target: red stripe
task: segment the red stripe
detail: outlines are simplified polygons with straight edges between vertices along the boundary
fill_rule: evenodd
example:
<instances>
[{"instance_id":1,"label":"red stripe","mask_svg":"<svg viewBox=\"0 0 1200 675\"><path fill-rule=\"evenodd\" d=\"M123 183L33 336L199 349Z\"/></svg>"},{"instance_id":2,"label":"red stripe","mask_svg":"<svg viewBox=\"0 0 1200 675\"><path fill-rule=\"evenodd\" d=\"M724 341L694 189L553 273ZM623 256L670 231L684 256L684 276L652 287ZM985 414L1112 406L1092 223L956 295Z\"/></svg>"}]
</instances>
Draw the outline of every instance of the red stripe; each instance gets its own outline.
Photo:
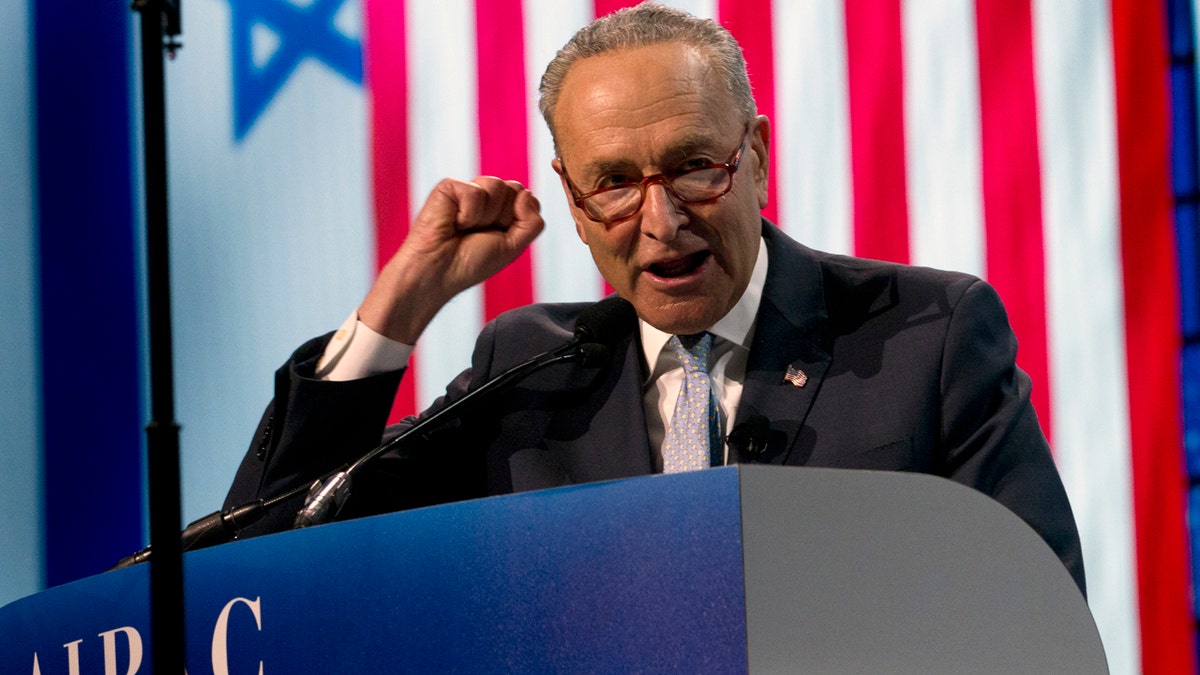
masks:
<instances>
[{"instance_id":1,"label":"red stripe","mask_svg":"<svg viewBox=\"0 0 1200 675\"><path fill-rule=\"evenodd\" d=\"M497 176L529 185L529 150L523 12L521 0L477 0L476 6L479 153L481 174ZM533 277L531 253L528 249L511 264L483 284L484 319L489 320L504 311L533 302Z\"/></svg>"},{"instance_id":2,"label":"red stripe","mask_svg":"<svg viewBox=\"0 0 1200 675\"><path fill-rule=\"evenodd\" d=\"M640 4L641 0L594 0L594 16L598 18L606 15L623 8L634 6Z\"/></svg>"},{"instance_id":3,"label":"red stripe","mask_svg":"<svg viewBox=\"0 0 1200 675\"><path fill-rule=\"evenodd\" d=\"M845 0L849 105L854 202L855 254L865 257L903 262L910 260L903 113L903 79L900 0L881 0L874 2Z\"/></svg>"},{"instance_id":4,"label":"red stripe","mask_svg":"<svg viewBox=\"0 0 1200 675\"><path fill-rule=\"evenodd\" d=\"M1051 436L1050 381L1045 294L1045 270L1032 20L1032 12L1029 0L978 0L976 11L979 67L981 150L983 206L987 246L986 259L987 277L1003 298L1020 345L1017 364L1030 374L1034 384L1031 397L1045 433Z\"/></svg>"},{"instance_id":5,"label":"red stripe","mask_svg":"<svg viewBox=\"0 0 1200 675\"><path fill-rule=\"evenodd\" d=\"M759 112L767 116L772 122L776 121L774 56L771 0L720 0L718 10L720 21L741 44L747 64L748 72ZM763 215L774 222L778 222L778 211L776 193L776 153L770 153L768 170L770 179L768 205L763 211Z\"/></svg>"},{"instance_id":6,"label":"red stripe","mask_svg":"<svg viewBox=\"0 0 1200 675\"><path fill-rule=\"evenodd\" d=\"M1192 631L1186 510L1187 480L1183 464L1178 283L1170 188L1170 115L1167 90L1169 62L1162 3L1137 0L1112 0L1122 258L1125 281L1125 315L1132 456L1134 519L1141 626L1143 673L1196 673L1195 636Z\"/></svg>"},{"instance_id":7,"label":"red stripe","mask_svg":"<svg viewBox=\"0 0 1200 675\"><path fill-rule=\"evenodd\" d=\"M408 109L405 4L394 0L366 0L364 8L367 34L365 60L372 149L372 174L374 194L376 248L376 272L383 267L407 235L410 221L408 150ZM417 378L415 356L400 386L392 412L393 421L416 411L415 383ZM370 36L386 36L373 41Z\"/></svg>"}]
</instances>

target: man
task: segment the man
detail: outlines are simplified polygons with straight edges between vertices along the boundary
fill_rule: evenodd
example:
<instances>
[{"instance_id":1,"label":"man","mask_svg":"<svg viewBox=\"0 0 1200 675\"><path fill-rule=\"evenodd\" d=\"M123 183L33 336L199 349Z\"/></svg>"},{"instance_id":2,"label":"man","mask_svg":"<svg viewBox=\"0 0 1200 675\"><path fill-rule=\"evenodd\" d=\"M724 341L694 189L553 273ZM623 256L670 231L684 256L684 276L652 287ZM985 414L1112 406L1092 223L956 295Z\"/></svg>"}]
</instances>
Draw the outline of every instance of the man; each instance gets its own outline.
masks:
<instances>
[{"instance_id":1,"label":"man","mask_svg":"<svg viewBox=\"0 0 1200 675\"><path fill-rule=\"evenodd\" d=\"M965 275L829 255L806 249L760 218L767 196L770 123L756 112L740 50L727 31L681 12L649 4L611 15L578 32L550 65L541 84L541 108L555 140L555 160L577 229L603 276L637 311L638 326L616 347L611 365L563 364L545 369L458 421L424 435L407 454L381 458L359 477L344 515L352 516L492 494L736 462L915 471L942 475L991 495L1035 527L1084 589L1078 537L1066 497L1029 400L1030 379L1014 366L1016 344L998 297L986 283ZM518 183L485 176L469 182L443 180L430 195L403 243L350 321L336 335L309 342L277 373L276 392L226 505L281 493L357 457L379 443L388 410L410 350L431 318L454 295L494 274L527 247L543 227L536 199ZM426 416L515 364L567 342L583 305L534 305L501 316L480 334L471 365ZM721 442L722 433L751 418L766 420L765 449L745 456ZM261 529L284 528L294 511L286 511ZM686 431L702 439L691 451L678 437Z\"/></svg>"}]
</instances>

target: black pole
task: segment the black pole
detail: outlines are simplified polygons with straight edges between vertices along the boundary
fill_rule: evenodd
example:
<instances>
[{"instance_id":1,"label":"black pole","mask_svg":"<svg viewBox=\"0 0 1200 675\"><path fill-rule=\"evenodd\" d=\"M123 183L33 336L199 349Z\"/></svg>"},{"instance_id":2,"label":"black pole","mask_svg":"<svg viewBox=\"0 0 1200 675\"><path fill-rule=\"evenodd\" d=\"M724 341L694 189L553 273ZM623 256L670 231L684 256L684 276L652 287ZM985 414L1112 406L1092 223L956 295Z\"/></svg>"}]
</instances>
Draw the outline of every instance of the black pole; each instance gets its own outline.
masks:
<instances>
[{"instance_id":1,"label":"black pole","mask_svg":"<svg viewBox=\"0 0 1200 675\"><path fill-rule=\"evenodd\" d=\"M151 419L146 429L150 528L150 543L154 553L150 563L150 596L152 667L155 673L183 673L185 666L185 647L182 551L179 536L181 521L179 458L179 427L174 418L167 192L166 133L164 79L164 51L173 58L179 29L179 0L136 0L132 8L141 15L141 57L143 88L147 262Z\"/></svg>"}]
</instances>

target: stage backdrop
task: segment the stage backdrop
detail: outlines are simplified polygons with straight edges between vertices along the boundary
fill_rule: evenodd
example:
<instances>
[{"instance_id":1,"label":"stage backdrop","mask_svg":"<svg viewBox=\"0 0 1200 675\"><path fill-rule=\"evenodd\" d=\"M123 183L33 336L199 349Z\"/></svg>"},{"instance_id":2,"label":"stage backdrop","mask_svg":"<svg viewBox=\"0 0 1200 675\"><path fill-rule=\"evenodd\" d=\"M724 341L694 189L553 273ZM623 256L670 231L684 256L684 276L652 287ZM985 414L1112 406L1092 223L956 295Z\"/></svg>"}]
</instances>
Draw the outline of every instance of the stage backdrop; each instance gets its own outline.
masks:
<instances>
[{"instance_id":1,"label":"stage backdrop","mask_svg":"<svg viewBox=\"0 0 1200 675\"><path fill-rule=\"evenodd\" d=\"M744 44L759 109L773 121L770 218L799 240L819 249L972 272L999 288L1020 341L1019 363L1035 378L1034 401L1068 488L1083 538L1090 598L1114 673L1195 671L1181 377L1181 320L1194 331L1200 313L1189 285L1181 295L1179 259L1194 286L1196 241L1175 234L1172 195L1172 110L1186 151L1176 153L1175 177L1195 178L1194 107L1171 102L1168 6L1175 43L1190 46L1195 30L1188 3L1127 0L678 0L670 3L723 22ZM420 344L397 402L397 414L426 405L466 363L474 336L489 317L527 301L597 299L605 290L573 228L558 180L550 168L551 142L536 109L536 82L558 46L590 19L629 3L593 0L184 0L184 49L167 68L177 416L182 426L185 519L216 510L271 391L272 372L303 339L335 327L351 312L405 232L409 219L439 177L495 174L524 181L540 197L548 227L530 251L496 279L462 295L443 311ZM2 601L97 570L143 542L141 483L144 382L137 137L135 22L120 1L44 0L4 6L6 25L29 25L31 40L4 38L4 111L5 174L0 175L5 224L2 342L16 367L0 369L5 424L13 428L0 452L16 490L0 491L4 529ZM1175 90L1194 85L1194 72L1183 62ZM98 494L100 471L117 473Z\"/></svg>"}]
</instances>

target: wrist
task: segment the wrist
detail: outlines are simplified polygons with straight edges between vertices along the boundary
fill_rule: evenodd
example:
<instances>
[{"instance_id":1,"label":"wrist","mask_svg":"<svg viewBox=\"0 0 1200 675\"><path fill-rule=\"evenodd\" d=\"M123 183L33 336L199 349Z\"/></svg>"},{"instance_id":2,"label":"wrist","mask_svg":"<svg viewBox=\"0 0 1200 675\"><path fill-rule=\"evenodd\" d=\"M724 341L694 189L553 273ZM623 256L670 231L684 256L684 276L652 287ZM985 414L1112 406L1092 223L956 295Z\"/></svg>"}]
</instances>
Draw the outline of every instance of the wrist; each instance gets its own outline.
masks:
<instances>
[{"instance_id":1,"label":"wrist","mask_svg":"<svg viewBox=\"0 0 1200 675\"><path fill-rule=\"evenodd\" d=\"M429 323L451 297L437 282L443 276L422 266L406 264L397 255L382 271L358 310L358 319L372 330L394 341L405 344L414 344Z\"/></svg>"}]
</instances>

